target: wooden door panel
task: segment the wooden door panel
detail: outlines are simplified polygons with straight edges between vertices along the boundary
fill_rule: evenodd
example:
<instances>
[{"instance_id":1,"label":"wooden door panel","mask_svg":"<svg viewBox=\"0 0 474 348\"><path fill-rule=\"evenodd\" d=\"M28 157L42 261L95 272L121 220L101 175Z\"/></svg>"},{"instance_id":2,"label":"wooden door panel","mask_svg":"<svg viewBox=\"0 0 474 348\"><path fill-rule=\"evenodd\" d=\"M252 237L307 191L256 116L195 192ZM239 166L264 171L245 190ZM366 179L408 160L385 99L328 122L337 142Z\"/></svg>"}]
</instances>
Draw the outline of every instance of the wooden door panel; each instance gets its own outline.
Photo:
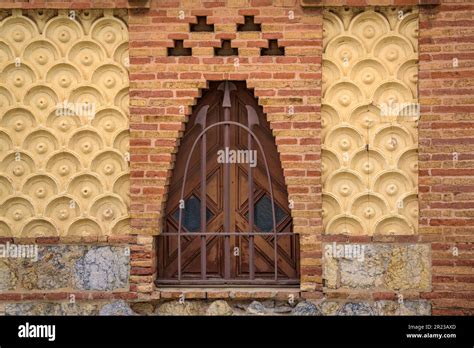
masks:
<instances>
[{"instance_id":1,"label":"wooden door panel","mask_svg":"<svg viewBox=\"0 0 474 348\"><path fill-rule=\"evenodd\" d=\"M222 210L222 187L223 183L222 179L223 175L221 166L217 165L217 155L214 155L206 161L208 165L207 178L207 191L208 205L214 206L217 212ZM193 193L199 198L200 182L200 174L197 169L189 172L184 193L185 200ZM181 181L181 186L173 191L169 195L166 213L167 215L171 214L178 209L182 185Z\"/></svg>"},{"instance_id":2,"label":"wooden door panel","mask_svg":"<svg viewBox=\"0 0 474 348\"><path fill-rule=\"evenodd\" d=\"M240 165L237 166L235 175L238 176L237 181L241 187L237 187L239 194L245 193L245 195L239 197L238 203L240 210L243 206L248 204L248 176L247 169ZM270 196L268 188L268 182L267 175L259 171L253 170L252 175L253 175L254 189L254 202L258 202L264 193ZM278 207L282 208L287 207L283 209L290 216L290 212L288 207L288 197L286 191L282 191L280 187L276 185L272 180L274 200Z\"/></svg>"},{"instance_id":3,"label":"wooden door panel","mask_svg":"<svg viewBox=\"0 0 474 348\"><path fill-rule=\"evenodd\" d=\"M288 236L283 235L278 237L277 242L278 254L279 256L278 261L279 275L290 278L297 276L295 271L297 264L297 245L295 244L294 239ZM256 252L256 264L260 268L260 272L264 272L265 267L270 267L273 272L274 268L274 239L272 233L268 233L268 236L263 236L259 235L254 237ZM239 262L242 264L238 268L242 270L244 275L248 274L248 253L242 251ZM290 231L291 223L288 223L288 219L278 225L278 230L288 232ZM238 245L241 250L247 250L249 237L245 236L237 240L237 243L245 243L244 247ZM239 226L247 227L248 225L244 217L239 216L237 225L240 231L246 231ZM258 259L262 257L262 261ZM271 274L273 277L274 273Z\"/></svg>"},{"instance_id":4,"label":"wooden door panel","mask_svg":"<svg viewBox=\"0 0 474 348\"><path fill-rule=\"evenodd\" d=\"M169 195L179 200L180 191L183 183L183 175L174 176L174 174L183 174L185 169L186 161L196 137L202 132L202 126L194 124L195 120L195 116L201 108L200 106L190 119L186 132L181 141L179 148L179 154L177 158L173 172L173 178L169 188ZM215 127L206 132L207 144L207 163L209 169L217 165L217 150L223 145L222 127ZM212 106L209 108L208 113L207 123L211 124L222 121L222 116L217 105L218 99L214 96L207 96L202 102L213 102ZM200 154L201 148L199 143L192 154L190 162L187 181L190 181L189 176L196 174L199 179L200 167ZM185 185L191 189L195 186L192 185Z\"/></svg>"},{"instance_id":5,"label":"wooden door panel","mask_svg":"<svg viewBox=\"0 0 474 348\"><path fill-rule=\"evenodd\" d=\"M186 278L200 278L200 237L196 236L190 237L182 237L182 275ZM210 277L214 277L219 278L223 269L223 243L222 239L215 237L207 237L207 275ZM177 277L178 264L177 251L177 237L166 238L171 241L172 252L168 253L166 259L170 261L169 263L165 263L163 268L166 272L162 274L164 278L172 278Z\"/></svg>"},{"instance_id":6,"label":"wooden door panel","mask_svg":"<svg viewBox=\"0 0 474 348\"><path fill-rule=\"evenodd\" d=\"M217 167L214 172L210 173L207 178L207 193L208 203L212 203L216 207L215 210L222 211L222 172L221 167Z\"/></svg>"},{"instance_id":7,"label":"wooden door panel","mask_svg":"<svg viewBox=\"0 0 474 348\"><path fill-rule=\"evenodd\" d=\"M274 279L274 238L272 230L270 194L267 173L262 153L253 139L251 149L257 151L257 166L252 169L254 208L256 216L255 224L251 230L248 220L249 201L248 194L248 182L249 164L230 164L230 220L231 231L224 231L224 165L217 162L218 150L224 149L224 126L217 126L206 132L206 207L209 217L206 223L206 232L260 232L262 227L268 232L268 236L230 236L230 277L226 282L249 279L249 269L250 240L253 238L254 249L255 279ZM277 216L276 232L291 232L292 224L284 178L274 138L268 122L255 99L242 83L237 83L238 90L231 93L231 101L230 120L247 126L248 120L246 104L257 110L259 124L252 128L262 145L266 156L271 177ZM164 221L164 232L176 232L178 228L178 215L186 161L193 143L202 130L201 124L196 124L196 115L202 107L209 105L206 121L207 126L225 120L222 105L223 93L217 89L217 84L211 84L210 89L204 94L189 120L176 157L176 163L170 183ZM186 203L182 228L183 233L190 227L199 234L199 212L201 176L201 142L200 140L191 156L190 165L186 174L186 183L183 197ZM196 280L202 279L201 256L204 240L198 235L194 236L181 236L181 279ZM210 283L224 279L225 260L224 237L218 236L207 236L205 245L206 249L206 278ZM291 236L279 236L278 241L278 277L286 279L298 279L298 246L295 238ZM158 279L171 280L176 279L178 275L178 244L176 236L172 237L159 238L158 249L159 255ZM248 133L238 127L229 126L230 148L236 150L248 150ZM234 255L234 250L237 246L240 255Z\"/></svg>"}]
</instances>

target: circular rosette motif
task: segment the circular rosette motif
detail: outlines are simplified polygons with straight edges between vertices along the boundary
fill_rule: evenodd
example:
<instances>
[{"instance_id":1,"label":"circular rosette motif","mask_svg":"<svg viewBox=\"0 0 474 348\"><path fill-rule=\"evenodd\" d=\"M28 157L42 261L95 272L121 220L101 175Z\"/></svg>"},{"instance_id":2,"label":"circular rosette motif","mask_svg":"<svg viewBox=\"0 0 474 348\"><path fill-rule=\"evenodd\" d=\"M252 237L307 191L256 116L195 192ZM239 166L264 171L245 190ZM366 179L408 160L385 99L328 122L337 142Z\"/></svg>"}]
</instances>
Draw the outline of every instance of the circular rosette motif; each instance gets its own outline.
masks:
<instances>
[{"instance_id":1,"label":"circular rosette motif","mask_svg":"<svg viewBox=\"0 0 474 348\"><path fill-rule=\"evenodd\" d=\"M400 197L406 193L411 191L412 189L410 181L407 176L403 173L398 171L389 171L379 174L375 179L374 190L386 198L385 199L390 207L391 211L396 211L399 203Z\"/></svg>"},{"instance_id":2,"label":"circular rosette motif","mask_svg":"<svg viewBox=\"0 0 474 348\"><path fill-rule=\"evenodd\" d=\"M12 51L9 47L5 42L0 41L0 68L1 68L5 65L13 60L14 60L14 55Z\"/></svg>"},{"instance_id":3,"label":"circular rosette motif","mask_svg":"<svg viewBox=\"0 0 474 348\"><path fill-rule=\"evenodd\" d=\"M13 141L15 145L19 146L22 142L24 136L37 126L37 122L32 114L29 110L22 108L14 108L6 112L0 120L0 126L5 129L8 129Z\"/></svg>"},{"instance_id":4,"label":"circular rosette motif","mask_svg":"<svg viewBox=\"0 0 474 348\"><path fill-rule=\"evenodd\" d=\"M322 83L322 91L326 91L327 87L340 79L342 77L342 73L338 66L336 64L329 60L325 59L323 59L323 63L322 68L324 72L321 79Z\"/></svg>"},{"instance_id":5,"label":"circular rosette motif","mask_svg":"<svg viewBox=\"0 0 474 348\"><path fill-rule=\"evenodd\" d=\"M77 154L82 160L84 167L87 167L90 161L96 154L102 150L104 146L103 141L99 135L95 131L88 129L90 130L81 130L71 136L68 147Z\"/></svg>"},{"instance_id":6,"label":"circular rosette motif","mask_svg":"<svg viewBox=\"0 0 474 348\"><path fill-rule=\"evenodd\" d=\"M87 10L75 11L75 19L70 17L70 11L44 10L11 11L0 17L0 159L0 236L28 238L67 235L80 237L89 235L97 236L106 233L127 234L130 228L128 212L130 202L129 163L129 83L128 79L129 51L126 11L114 10Z\"/></svg>"},{"instance_id":7,"label":"circular rosette motif","mask_svg":"<svg viewBox=\"0 0 474 348\"><path fill-rule=\"evenodd\" d=\"M350 168L355 171L359 173L364 178L364 182L368 184L371 188L373 185L373 181L374 175L383 171L388 167L382 154L375 150L366 150L364 149L357 152L352 159L350 164Z\"/></svg>"},{"instance_id":8,"label":"circular rosette motif","mask_svg":"<svg viewBox=\"0 0 474 348\"><path fill-rule=\"evenodd\" d=\"M102 137L104 137L108 140L106 144L112 146L112 139L114 134L119 130L128 128L128 120L123 114L121 110L117 108L108 108L100 110L96 114L96 115L92 121L92 126L97 129L101 131Z\"/></svg>"},{"instance_id":9,"label":"circular rosette motif","mask_svg":"<svg viewBox=\"0 0 474 348\"><path fill-rule=\"evenodd\" d=\"M0 130L0 162L2 158L2 157L10 151L13 147L13 143L9 135L5 132Z\"/></svg>"},{"instance_id":10,"label":"circular rosette motif","mask_svg":"<svg viewBox=\"0 0 474 348\"><path fill-rule=\"evenodd\" d=\"M119 151L124 155L129 154L130 148L129 144L130 138L130 133L128 129L124 130L118 134L115 138L113 143L113 147Z\"/></svg>"},{"instance_id":11,"label":"circular rosette motif","mask_svg":"<svg viewBox=\"0 0 474 348\"><path fill-rule=\"evenodd\" d=\"M13 186L11 181L8 177L2 176L0 176L0 204L9 196L13 194L14 191Z\"/></svg>"},{"instance_id":12,"label":"circular rosette motif","mask_svg":"<svg viewBox=\"0 0 474 348\"><path fill-rule=\"evenodd\" d=\"M374 94L374 103L380 107L382 119L384 119L388 122L396 120L406 103L411 102L413 97L411 92L409 88L402 84L398 82L388 82L384 83L378 87Z\"/></svg>"},{"instance_id":13,"label":"circular rosette motif","mask_svg":"<svg viewBox=\"0 0 474 348\"><path fill-rule=\"evenodd\" d=\"M322 163L321 164L322 180L325 181L328 175L329 175L339 169L341 166L339 159L335 153L328 149L322 149L321 154L321 159Z\"/></svg>"},{"instance_id":14,"label":"circular rosette motif","mask_svg":"<svg viewBox=\"0 0 474 348\"><path fill-rule=\"evenodd\" d=\"M397 72L397 79L403 83L410 88L411 94L413 98L417 98L418 66L418 62L414 59L407 61L401 65Z\"/></svg>"},{"instance_id":15,"label":"circular rosette motif","mask_svg":"<svg viewBox=\"0 0 474 348\"><path fill-rule=\"evenodd\" d=\"M127 215L127 210L124 204L121 199L110 195L105 196L97 198L92 205L90 211L90 215L94 216L97 219L95 220L101 222L104 226L108 226L104 230L108 231L109 229L116 220L122 217Z\"/></svg>"},{"instance_id":16,"label":"circular rosette motif","mask_svg":"<svg viewBox=\"0 0 474 348\"><path fill-rule=\"evenodd\" d=\"M46 202L48 201L58 193L58 185L50 176L39 174L41 175L34 175L27 179L25 183L22 188L22 193L34 199L35 205L38 212L42 213L44 210Z\"/></svg>"},{"instance_id":17,"label":"circular rosette motif","mask_svg":"<svg viewBox=\"0 0 474 348\"><path fill-rule=\"evenodd\" d=\"M373 105L364 105L355 109L351 114L350 118L349 123L357 128L362 135L363 133L366 140L367 141L372 139L367 139L367 135L373 135L377 126L379 126L381 122L381 114L380 109Z\"/></svg>"},{"instance_id":18,"label":"circular rosette motif","mask_svg":"<svg viewBox=\"0 0 474 348\"><path fill-rule=\"evenodd\" d=\"M406 38L411 41L413 51L416 52L418 51L419 25L418 27L418 13L412 13L405 16L398 24L396 29L400 35Z\"/></svg>"},{"instance_id":19,"label":"circular rosette motif","mask_svg":"<svg viewBox=\"0 0 474 348\"><path fill-rule=\"evenodd\" d=\"M127 87L120 90L115 97L114 101L114 105L120 107L122 111L126 114L128 114L129 110L129 88Z\"/></svg>"},{"instance_id":20,"label":"circular rosette motif","mask_svg":"<svg viewBox=\"0 0 474 348\"><path fill-rule=\"evenodd\" d=\"M379 85L387 78L388 74L386 70L383 65L379 62L375 60L371 59L366 59L356 63L352 69L351 68L350 77L351 81L355 83L365 94L366 99L370 99L378 85Z\"/></svg>"},{"instance_id":21,"label":"circular rosette motif","mask_svg":"<svg viewBox=\"0 0 474 348\"><path fill-rule=\"evenodd\" d=\"M91 174L82 174L72 179L68 185L67 192L77 199L78 199L80 204L83 209L88 209L94 198L102 194L104 191L102 184L99 178Z\"/></svg>"},{"instance_id":22,"label":"circular rosette motif","mask_svg":"<svg viewBox=\"0 0 474 348\"><path fill-rule=\"evenodd\" d=\"M73 66L65 63L61 63L54 66L49 69L46 75L46 81L53 86L55 90L59 91L61 100L65 100L69 94L70 90L78 85L82 80L80 72Z\"/></svg>"},{"instance_id":23,"label":"circular rosette motif","mask_svg":"<svg viewBox=\"0 0 474 348\"><path fill-rule=\"evenodd\" d=\"M414 142L409 132L402 128L398 126L389 125L377 131L377 132L374 138L374 146L384 153L387 160L389 164L395 164L397 159L400 154L414 146Z\"/></svg>"},{"instance_id":24,"label":"circular rosette motif","mask_svg":"<svg viewBox=\"0 0 474 348\"><path fill-rule=\"evenodd\" d=\"M351 214L360 218L363 224L365 231L372 231L375 224L381 217L389 212L389 210L383 198L383 196L379 196L373 193L363 193L355 198L351 206Z\"/></svg>"},{"instance_id":25,"label":"circular rosette motif","mask_svg":"<svg viewBox=\"0 0 474 348\"><path fill-rule=\"evenodd\" d=\"M403 153L398 161L398 168L409 176L414 189L418 188L418 152L416 148L407 151Z\"/></svg>"},{"instance_id":26,"label":"circular rosette motif","mask_svg":"<svg viewBox=\"0 0 474 348\"><path fill-rule=\"evenodd\" d=\"M36 27L32 21L25 17L11 17L4 20L3 24L0 28L0 37L9 43L9 47L15 50L15 55L19 56L23 49L26 44L30 42L31 39L39 34Z\"/></svg>"},{"instance_id":27,"label":"circular rosette motif","mask_svg":"<svg viewBox=\"0 0 474 348\"><path fill-rule=\"evenodd\" d=\"M321 113L323 212L322 223L327 233L372 235L376 233L389 234L412 234L417 228L418 213L417 184L417 150L419 107L417 98L418 62L417 44L418 38L418 9L392 6L388 7L355 8L343 7L323 10L323 25L322 102Z\"/></svg>"},{"instance_id":28,"label":"circular rosette motif","mask_svg":"<svg viewBox=\"0 0 474 348\"><path fill-rule=\"evenodd\" d=\"M37 120L43 123L50 110L56 107L58 101L58 97L54 91L54 90L41 84L33 87L28 90L25 96L24 100L24 104L29 106L35 116Z\"/></svg>"},{"instance_id":29,"label":"circular rosette motif","mask_svg":"<svg viewBox=\"0 0 474 348\"><path fill-rule=\"evenodd\" d=\"M52 133L46 130L38 130L29 134L25 139L23 144L23 148L31 154L39 168L43 168L45 159L58 149L59 145L57 140Z\"/></svg>"},{"instance_id":30,"label":"circular rosette motif","mask_svg":"<svg viewBox=\"0 0 474 348\"><path fill-rule=\"evenodd\" d=\"M91 165L91 169L103 178L107 184L107 187L110 188L113 186L113 182L116 177L124 172L128 171L128 167L124 159L124 156L112 150L108 150L96 156L92 161Z\"/></svg>"},{"instance_id":31,"label":"circular rosette motif","mask_svg":"<svg viewBox=\"0 0 474 348\"><path fill-rule=\"evenodd\" d=\"M99 236L103 235L103 231L101 229L100 225L95 221L89 218L80 218L71 224L68 230L67 235L69 236L86 237Z\"/></svg>"},{"instance_id":32,"label":"circular rosette motif","mask_svg":"<svg viewBox=\"0 0 474 348\"><path fill-rule=\"evenodd\" d=\"M371 50L375 42L381 37L390 31L390 26L384 16L380 14L373 11L364 11L353 18L349 27L349 31L359 39L365 46L367 53L371 52Z\"/></svg>"},{"instance_id":33,"label":"circular rosette motif","mask_svg":"<svg viewBox=\"0 0 474 348\"><path fill-rule=\"evenodd\" d=\"M322 196L322 211L323 225L324 229L326 226L326 222L328 222L331 217L341 214L342 210L341 206L336 197L330 193L323 193Z\"/></svg>"},{"instance_id":34,"label":"circular rosette motif","mask_svg":"<svg viewBox=\"0 0 474 348\"><path fill-rule=\"evenodd\" d=\"M408 40L398 36L389 35L382 38L377 42L374 48L374 56L382 62L390 73L394 74L399 66L408 59L415 59L418 57L414 53L412 49L411 44Z\"/></svg>"},{"instance_id":35,"label":"circular rosette motif","mask_svg":"<svg viewBox=\"0 0 474 348\"><path fill-rule=\"evenodd\" d=\"M343 119L347 119L349 114L354 108L357 105L363 101L363 96L359 88L354 84L350 82L341 82L335 84L328 88L326 92L323 97L325 104L329 104L336 109Z\"/></svg>"},{"instance_id":36,"label":"circular rosette motif","mask_svg":"<svg viewBox=\"0 0 474 348\"><path fill-rule=\"evenodd\" d=\"M338 125L341 121L336 110L332 107L328 105L322 105L321 110L321 121L322 133L321 135L323 142L325 138L327 133L327 132L331 130L334 126Z\"/></svg>"},{"instance_id":37,"label":"circular rosette motif","mask_svg":"<svg viewBox=\"0 0 474 348\"><path fill-rule=\"evenodd\" d=\"M323 40L324 48L326 47L327 43L331 41L335 37L341 34L344 30L344 26L342 22L338 16L334 14L329 11L325 10L323 20Z\"/></svg>"},{"instance_id":38,"label":"circular rosette motif","mask_svg":"<svg viewBox=\"0 0 474 348\"><path fill-rule=\"evenodd\" d=\"M23 56L28 64L35 68L35 72L36 70L42 79L43 78L42 74L45 68L56 62L60 57L59 49L50 42L46 40L36 40L28 45L25 49Z\"/></svg>"},{"instance_id":39,"label":"circular rosette motif","mask_svg":"<svg viewBox=\"0 0 474 348\"><path fill-rule=\"evenodd\" d=\"M131 219L127 217L126 217L119 220L117 221L112 228L112 235L125 235L129 234L130 229Z\"/></svg>"},{"instance_id":40,"label":"circular rosette motif","mask_svg":"<svg viewBox=\"0 0 474 348\"><path fill-rule=\"evenodd\" d=\"M12 94L5 88L0 86L0 108L2 108L4 110L8 108L14 104L14 98Z\"/></svg>"},{"instance_id":41,"label":"circular rosette motif","mask_svg":"<svg viewBox=\"0 0 474 348\"><path fill-rule=\"evenodd\" d=\"M364 49L363 45L357 38L349 36L339 36L328 43L326 49L326 54L344 73L347 73L350 69L360 58L364 56Z\"/></svg>"},{"instance_id":42,"label":"circular rosette motif","mask_svg":"<svg viewBox=\"0 0 474 348\"><path fill-rule=\"evenodd\" d=\"M121 175L115 182L113 186L113 192L119 196L126 205L128 207L130 204L130 176L128 173Z\"/></svg>"},{"instance_id":43,"label":"circular rosette motif","mask_svg":"<svg viewBox=\"0 0 474 348\"><path fill-rule=\"evenodd\" d=\"M59 236L58 230L51 222L45 219L33 219L26 224L23 228L21 232L22 237L27 238L49 237L54 236Z\"/></svg>"},{"instance_id":44,"label":"circular rosette motif","mask_svg":"<svg viewBox=\"0 0 474 348\"><path fill-rule=\"evenodd\" d=\"M331 150L335 153L339 154L339 159L341 163L348 163L351 153L358 150L364 145L363 138L359 132L355 129L351 127L347 126L339 126L328 133L325 143L326 148Z\"/></svg>"},{"instance_id":45,"label":"circular rosette motif","mask_svg":"<svg viewBox=\"0 0 474 348\"><path fill-rule=\"evenodd\" d=\"M3 173L13 179L15 189L19 190L21 188L21 184L24 178L36 171L35 165L33 160L28 155L23 152L15 152L11 153L4 158L0 165L0 172Z\"/></svg>"},{"instance_id":46,"label":"circular rosette motif","mask_svg":"<svg viewBox=\"0 0 474 348\"><path fill-rule=\"evenodd\" d=\"M352 199L353 196L365 190L365 185L364 185L361 177L356 173L341 170L341 171L336 172L329 176L323 189L323 193L329 192L335 195L342 206L345 211L349 203Z\"/></svg>"},{"instance_id":47,"label":"circular rosette motif","mask_svg":"<svg viewBox=\"0 0 474 348\"><path fill-rule=\"evenodd\" d=\"M8 85L10 90L14 94L16 101L21 101L24 97L25 92L28 87L35 83L37 79L36 75L32 69L24 63L17 67L13 64L8 65L0 76L0 81L3 84Z\"/></svg>"},{"instance_id":48,"label":"circular rosette motif","mask_svg":"<svg viewBox=\"0 0 474 348\"><path fill-rule=\"evenodd\" d=\"M129 48L128 42L125 42L120 45L117 48L114 53L113 57L115 62L119 64L124 68L122 69L128 70L130 64L129 51L128 46Z\"/></svg>"},{"instance_id":49,"label":"circular rosette motif","mask_svg":"<svg viewBox=\"0 0 474 348\"><path fill-rule=\"evenodd\" d=\"M409 221L411 227L412 227L416 230L418 226L419 212L418 200L418 196L415 194L408 194L403 200L402 208L399 208L399 212Z\"/></svg>"},{"instance_id":50,"label":"circular rosette motif","mask_svg":"<svg viewBox=\"0 0 474 348\"><path fill-rule=\"evenodd\" d=\"M12 231L8 224L4 221L1 221L0 219L0 237L12 237Z\"/></svg>"},{"instance_id":51,"label":"circular rosette motif","mask_svg":"<svg viewBox=\"0 0 474 348\"><path fill-rule=\"evenodd\" d=\"M105 60L106 54L101 46L94 42L90 41L84 41L84 40L75 44L70 50L68 56L69 59L72 64L80 69L85 77L89 80L91 75L97 66L101 64Z\"/></svg>"},{"instance_id":52,"label":"circular rosette motif","mask_svg":"<svg viewBox=\"0 0 474 348\"><path fill-rule=\"evenodd\" d=\"M99 87L106 97L109 102L113 101L115 96L119 89L123 88L123 86L127 84L128 80L128 76L125 70L122 69L115 65L110 64L106 64L98 68L93 74L92 79L92 83Z\"/></svg>"},{"instance_id":53,"label":"circular rosette motif","mask_svg":"<svg viewBox=\"0 0 474 348\"><path fill-rule=\"evenodd\" d=\"M11 228L15 231L20 231L27 221L35 215L35 211L33 205L27 199L20 197L16 196L8 199L0 206L0 216L4 217L9 223Z\"/></svg>"},{"instance_id":54,"label":"circular rosette motif","mask_svg":"<svg viewBox=\"0 0 474 348\"><path fill-rule=\"evenodd\" d=\"M357 235L361 235L366 234L363 227L362 223L358 217L342 214L344 215L339 215L334 217L327 225L325 233L327 234L350 235L350 236Z\"/></svg>"},{"instance_id":55,"label":"circular rosette motif","mask_svg":"<svg viewBox=\"0 0 474 348\"><path fill-rule=\"evenodd\" d=\"M72 115L71 116L59 113L55 110L56 111L51 112L46 121L46 125L53 130L61 145L65 145L69 140L69 134L81 126L81 122L78 116Z\"/></svg>"},{"instance_id":56,"label":"circular rosette motif","mask_svg":"<svg viewBox=\"0 0 474 348\"><path fill-rule=\"evenodd\" d=\"M102 46L106 49L109 57L112 57L115 48L123 42L128 40L128 32L126 26L123 22L118 19L108 17L110 18L104 18L95 22L92 28L91 32L91 36L95 41L100 42Z\"/></svg>"},{"instance_id":57,"label":"circular rosette motif","mask_svg":"<svg viewBox=\"0 0 474 348\"><path fill-rule=\"evenodd\" d=\"M46 209L46 216L51 219L55 221L60 233L63 234L66 230L69 225L80 216L80 204L72 197L67 196L64 196L53 199L47 206Z\"/></svg>"},{"instance_id":58,"label":"circular rosette motif","mask_svg":"<svg viewBox=\"0 0 474 348\"><path fill-rule=\"evenodd\" d=\"M83 36L82 30L78 22L67 17L58 17L49 21L45 28L45 36L53 42L58 46L63 56L65 56L67 51L69 47Z\"/></svg>"},{"instance_id":59,"label":"circular rosette motif","mask_svg":"<svg viewBox=\"0 0 474 348\"><path fill-rule=\"evenodd\" d=\"M374 235L410 235L415 233L413 228L404 217L397 215L394 215L382 218L376 225Z\"/></svg>"},{"instance_id":60,"label":"circular rosette motif","mask_svg":"<svg viewBox=\"0 0 474 348\"><path fill-rule=\"evenodd\" d=\"M82 170L80 162L71 152L62 151L52 156L51 156L47 163L46 168L47 172L54 175L60 183L61 188L64 188L67 180L76 173Z\"/></svg>"},{"instance_id":61,"label":"circular rosette motif","mask_svg":"<svg viewBox=\"0 0 474 348\"><path fill-rule=\"evenodd\" d=\"M87 86L83 86L76 89L72 91L70 97L70 101L73 105L77 115L91 120L95 117L96 110L104 103L104 98L100 92L95 88Z\"/></svg>"},{"instance_id":62,"label":"circular rosette motif","mask_svg":"<svg viewBox=\"0 0 474 348\"><path fill-rule=\"evenodd\" d=\"M417 121L418 121L420 113L420 104L416 102L411 103L410 102L406 103L402 103L400 109L396 122L404 127L408 131L411 133L413 139L417 139L418 135L417 131L418 125Z\"/></svg>"}]
</instances>

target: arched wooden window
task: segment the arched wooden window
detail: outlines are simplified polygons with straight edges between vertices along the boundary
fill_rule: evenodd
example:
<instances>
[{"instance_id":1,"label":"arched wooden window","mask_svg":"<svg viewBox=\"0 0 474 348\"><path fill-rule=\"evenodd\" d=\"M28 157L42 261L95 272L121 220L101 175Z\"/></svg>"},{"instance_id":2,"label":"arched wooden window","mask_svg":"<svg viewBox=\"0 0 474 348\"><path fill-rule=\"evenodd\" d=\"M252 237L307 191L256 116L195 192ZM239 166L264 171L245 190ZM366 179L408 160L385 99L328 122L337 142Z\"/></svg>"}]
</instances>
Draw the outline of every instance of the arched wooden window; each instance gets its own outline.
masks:
<instances>
[{"instance_id":1,"label":"arched wooden window","mask_svg":"<svg viewBox=\"0 0 474 348\"><path fill-rule=\"evenodd\" d=\"M269 124L251 91L247 89L244 82L210 83L210 88L204 92L189 121L178 152L169 190L164 218L164 233L158 237L158 284L218 285L223 284L253 285L262 284L275 285L299 284L299 248L297 235L292 233L292 221L283 174L275 142Z\"/></svg>"}]
</instances>

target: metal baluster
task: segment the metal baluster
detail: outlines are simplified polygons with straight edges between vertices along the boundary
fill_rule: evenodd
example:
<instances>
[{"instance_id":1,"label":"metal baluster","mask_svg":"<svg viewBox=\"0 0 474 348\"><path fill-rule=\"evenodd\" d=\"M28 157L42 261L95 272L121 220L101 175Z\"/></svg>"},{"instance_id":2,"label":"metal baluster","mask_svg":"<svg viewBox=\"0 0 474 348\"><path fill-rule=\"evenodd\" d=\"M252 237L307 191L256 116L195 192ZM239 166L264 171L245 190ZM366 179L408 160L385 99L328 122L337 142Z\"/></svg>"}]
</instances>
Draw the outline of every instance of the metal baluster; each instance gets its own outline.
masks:
<instances>
[{"instance_id":1,"label":"metal baluster","mask_svg":"<svg viewBox=\"0 0 474 348\"><path fill-rule=\"evenodd\" d=\"M253 193L254 189L253 180L253 175L251 163L249 163L248 172L248 198L249 220L249 233L254 232L254 197ZM249 239L249 276L252 281L255 277L255 266L254 243L254 236L250 234ZM248 121L248 126L251 131L254 126L259 124L258 116L254 108L248 105L246 105ZM252 135L248 132L248 152L252 151Z\"/></svg>"},{"instance_id":2,"label":"metal baluster","mask_svg":"<svg viewBox=\"0 0 474 348\"><path fill-rule=\"evenodd\" d=\"M207 165L206 161L207 149L207 136L205 132L202 137L201 144L201 151L200 166L201 174L200 199L200 232L202 233L206 232L207 220L206 214L207 204L207 179L206 175ZM200 247L201 255L201 279L205 280L207 277L207 244L205 235L201 235L201 243ZM210 106L206 105L201 108L196 118L196 124L200 125L203 131L206 127L206 118L209 107Z\"/></svg>"},{"instance_id":3,"label":"metal baluster","mask_svg":"<svg viewBox=\"0 0 474 348\"><path fill-rule=\"evenodd\" d=\"M224 125L228 126L233 125L246 130L252 137L257 144L262 154L268 182L272 205L272 216L275 241L275 254L277 253L276 242L276 223L274 199L272 183L267 160L262 145L254 133L247 127L237 122L231 121L225 121L221 122L218 122L208 126L200 133L194 141L187 159L186 162L183 178L183 185L181 189L181 200L184 195L184 193L191 156L197 144L203 135L212 128ZM178 264L179 266L178 275L179 281L181 278L181 271L180 266L181 262L180 257L180 243L178 240ZM178 236L179 239L182 223L182 209L180 209L179 221ZM238 235L236 234L225 230L225 237L229 239L231 235ZM277 280L277 271L278 261L275 257L275 280ZM230 261L230 246L227 250L229 257L227 260ZM207 233L205 235L213 235ZM229 272L230 270L230 263L229 266Z\"/></svg>"}]
</instances>

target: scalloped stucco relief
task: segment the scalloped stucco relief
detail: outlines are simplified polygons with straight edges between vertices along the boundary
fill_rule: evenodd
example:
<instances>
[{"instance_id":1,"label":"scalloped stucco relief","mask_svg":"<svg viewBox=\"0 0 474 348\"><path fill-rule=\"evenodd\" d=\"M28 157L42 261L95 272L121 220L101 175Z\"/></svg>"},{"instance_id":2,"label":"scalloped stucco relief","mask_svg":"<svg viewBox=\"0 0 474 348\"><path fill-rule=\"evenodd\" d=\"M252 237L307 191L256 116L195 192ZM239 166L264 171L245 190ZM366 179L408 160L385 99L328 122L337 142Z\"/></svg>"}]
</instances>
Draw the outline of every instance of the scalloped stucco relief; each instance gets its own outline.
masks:
<instances>
[{"instance_id":1,"label":"scalloped stucco relief","mask_svg":"<svg viewBox=\"0 0 474 348\"><path fill-rule=\"evenodd\" d=\"M346 8L324 9L323 40L322 95L322 144L323 222L325 233L330 234L363 235L403 235L416 233L418 226L418 200L417 195L418 179L417 130L418 108L417 84L418 62L418 10L414 8L399 8L391 7L374 9Z\"/></svg>"},{"instance_id":2,"label":"scalloped stucco relief","mask_svg":"<svg viewBox=\"0 0 474 348\"><path fill-rule=\"evenodd\" d=\"M14 10L0 16L0 229L0 236L27 237L60 236L100 236L114 234L125 234L129 232L129 187L128 34L125 11L99 10L68 11L64 10Z\"/></svg>"}]
</instances>

